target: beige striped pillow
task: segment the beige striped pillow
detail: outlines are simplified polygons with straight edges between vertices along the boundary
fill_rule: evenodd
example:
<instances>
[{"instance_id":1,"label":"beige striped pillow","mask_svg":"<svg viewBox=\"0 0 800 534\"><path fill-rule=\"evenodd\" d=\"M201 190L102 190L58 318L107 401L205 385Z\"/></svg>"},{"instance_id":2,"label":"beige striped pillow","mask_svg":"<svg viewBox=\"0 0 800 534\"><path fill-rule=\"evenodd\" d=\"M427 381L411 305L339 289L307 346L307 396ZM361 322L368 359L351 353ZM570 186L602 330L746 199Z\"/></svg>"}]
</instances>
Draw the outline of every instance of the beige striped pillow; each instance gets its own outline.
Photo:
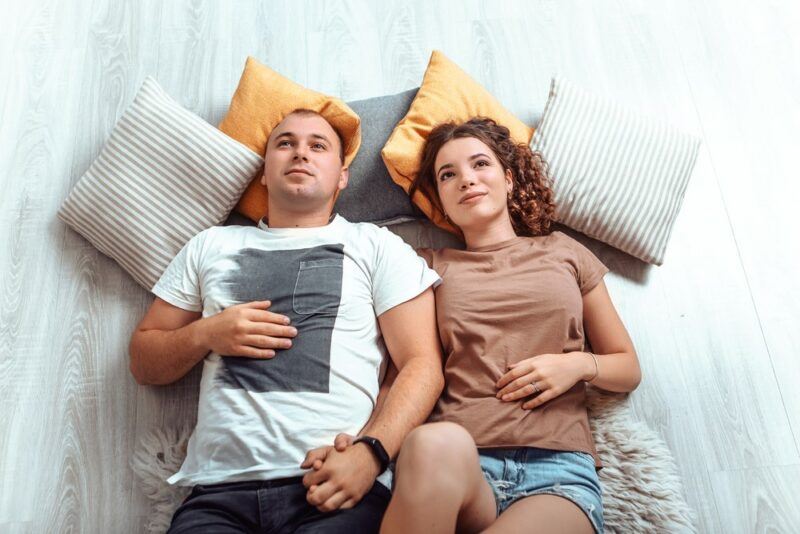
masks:
<instances>
[{"instance_id":1,"label":"beige striped pillow","mask_svg":"<svg viewBox=\"0 0 800 534\"><path fill-rule=\"evenodd\" d=\"M531 148L540 152L548 163L553 181L558 221L587 235L611 245L649 263L660 265L699 150L699 139L680 132L660 121L649 119L589 93L562 79L552 79L550 94L541 122L531 141Z\"/></svg>"},{"instance_id":2,"label":"beige striped pillow","mask_svg":"<svg viewBox=\"0 0 800 534\"><path fill-rule=\"evenodd\" d=\"M184 108L167 95L154 79L147 78L132 103L115 126L108 141L88 170L80 179L59 210L58 216L87 239L102 252L117 261L139 284L150 290L176 254L191 237L209 227L223 222L250 181L264 165L261 157Z\"/></svg>"}]
</instances>

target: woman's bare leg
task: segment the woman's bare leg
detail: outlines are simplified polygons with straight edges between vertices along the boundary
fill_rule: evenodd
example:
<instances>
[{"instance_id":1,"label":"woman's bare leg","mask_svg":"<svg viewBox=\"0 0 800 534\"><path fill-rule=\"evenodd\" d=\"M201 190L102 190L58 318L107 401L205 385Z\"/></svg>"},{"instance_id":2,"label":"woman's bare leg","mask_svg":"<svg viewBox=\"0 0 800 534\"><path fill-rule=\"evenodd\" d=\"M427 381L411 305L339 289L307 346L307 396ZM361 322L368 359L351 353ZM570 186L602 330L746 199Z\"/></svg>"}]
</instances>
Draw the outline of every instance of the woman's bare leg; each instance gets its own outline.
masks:
<instances>
[{"instance_id":1,"label":"woman's bare leg","mask_svg":"<svg viewBox=\"0 0 800 534\"><path fill-rule=\"evenodd\" d=\"M534 495L515 502L484 532L488 534L525 533L572 534L593 534L594 530L588 518L576 504L565 498L554 495Z\"/></svg>"},{"instance_id":2,"label":"woman's bare leg","mask_svg":"<svg viewBox=\"0 0 800 534\"><path fill-rule=\"evenodd\" d=\"M398 458L392 498L381 525L381 534L417 532L432 533L479 532L490 525L496 518L495 498L491 488L484 478L481 470L476 446L469 433L460 426L450 423L431 423L417 428L409 434L403 444Z\"/></svg>"}]
</instances>

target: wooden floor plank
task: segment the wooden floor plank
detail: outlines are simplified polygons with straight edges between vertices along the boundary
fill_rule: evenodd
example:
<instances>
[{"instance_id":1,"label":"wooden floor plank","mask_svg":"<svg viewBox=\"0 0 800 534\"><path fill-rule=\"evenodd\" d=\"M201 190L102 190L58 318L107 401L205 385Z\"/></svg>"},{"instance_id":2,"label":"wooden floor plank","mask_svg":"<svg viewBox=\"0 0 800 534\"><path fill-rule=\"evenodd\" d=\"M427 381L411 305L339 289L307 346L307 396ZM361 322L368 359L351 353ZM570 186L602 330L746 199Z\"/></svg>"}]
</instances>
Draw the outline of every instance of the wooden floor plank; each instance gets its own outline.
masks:
<instances>
[{"instance_id":1,"label":"wooden floor plank","mask_svg":"<svg viewBox=\"0 0 800 534\"><path fill-rule=\"evenodd\" d=\"M712 473L713 487L713 498L719 510L721 522L721 532L733 534L789 533L797 532L800 525L800 509L797 505L798 486L797 481L800 477L800 465L780 466L755 469L745 469Z\"/></svg>"},{"instance_id":2,"label":"wooden floor plank","mask_svg":"<svg viewBox=\"0 0 800 534\"><path fill-rule=\"evenodd\" d=\"M796 451L800 446L800 390L796 385L800 375L800 331L794 326L800 314L800 285L795 274L800 261L800 220L796 215L796 203L800 193L796 167L796 134L800 127L800 65L791 52L800 50L800 42L792 29L800 22L800 6L793 2L773 2L770 9L759 9L748 3L735 3L737 17L726 14L728 2L692 4L681 41L687 74L692 81L692 89L715 171L752 296L761 335L765 341L771 360L770 367L778 382L780 395L794 432ZM753 37L746 44L740 37L745 31ZM713 22L715 31L705 31Z\"/></svg>"}]
</instances>

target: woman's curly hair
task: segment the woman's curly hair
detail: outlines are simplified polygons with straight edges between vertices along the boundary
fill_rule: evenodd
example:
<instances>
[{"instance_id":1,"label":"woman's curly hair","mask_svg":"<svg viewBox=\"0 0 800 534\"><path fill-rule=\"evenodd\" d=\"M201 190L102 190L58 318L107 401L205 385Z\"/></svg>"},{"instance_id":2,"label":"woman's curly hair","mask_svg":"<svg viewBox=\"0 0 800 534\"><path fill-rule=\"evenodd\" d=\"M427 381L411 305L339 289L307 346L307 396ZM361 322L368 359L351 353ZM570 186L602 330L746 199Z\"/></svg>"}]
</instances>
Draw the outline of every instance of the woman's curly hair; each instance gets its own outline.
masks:
<instances>
[{"instance_id":1,"label":"woman's curly hair","mask_svg":"<svg viewBox=\"0 0 800 534\"><path fill-rule=\"evenodd\" d=\"M453 139L470 137L478 139L489 147L502 165L503 170L512 170L513 189L508 198L508 208L514 232L520 236L548 235L554 216L555 207L547 164L540 153L532 151L528 145L515 143L511 137L509 129L488 118L482 117L475 117L462 124L450 122L438 125L430 132L423 150L422 162L417 179L413 183L409 191L411 198L418 191L426 196L438 210L444 213L435 178L435 160L439 151L444 144Z\"/></svg>"}]
</instances>

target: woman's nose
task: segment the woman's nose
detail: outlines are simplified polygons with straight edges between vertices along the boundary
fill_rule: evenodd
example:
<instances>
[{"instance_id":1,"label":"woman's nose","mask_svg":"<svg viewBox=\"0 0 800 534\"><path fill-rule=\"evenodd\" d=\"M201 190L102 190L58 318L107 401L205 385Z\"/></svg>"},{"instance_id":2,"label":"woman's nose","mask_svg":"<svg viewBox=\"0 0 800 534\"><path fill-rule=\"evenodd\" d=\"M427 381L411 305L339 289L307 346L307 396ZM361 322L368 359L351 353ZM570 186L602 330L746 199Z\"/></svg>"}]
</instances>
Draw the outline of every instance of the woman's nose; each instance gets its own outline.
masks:
<instances>
[{"instance_id":1,"label":"woman's nose","mask_svg":"<svg viewBox=\"0 0 800 534\"><path fill-rule=\"evenodd\" d=\"M475 181L473 177L469 176L464 176L462 179L459 187L463 190L471 186L475 185Z\"/></svg>"}]
</instances>

